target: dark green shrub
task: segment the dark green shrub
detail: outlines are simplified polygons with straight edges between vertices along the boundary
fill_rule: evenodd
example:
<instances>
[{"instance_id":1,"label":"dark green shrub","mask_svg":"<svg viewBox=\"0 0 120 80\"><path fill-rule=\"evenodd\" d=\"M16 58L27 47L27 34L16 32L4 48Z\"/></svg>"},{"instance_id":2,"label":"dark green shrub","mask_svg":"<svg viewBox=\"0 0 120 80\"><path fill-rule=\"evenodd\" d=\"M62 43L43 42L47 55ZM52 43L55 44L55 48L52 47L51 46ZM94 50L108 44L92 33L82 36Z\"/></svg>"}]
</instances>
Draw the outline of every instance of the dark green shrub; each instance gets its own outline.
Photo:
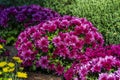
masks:
<instances>
[{"instance_id":1,"label":"dark green shrub","mask_svg":"<svg viewBox=\"0 0 120 80\"><path fill-rule=\"evenodd\" d=\"M7 6L14 6L27 5L34 4L38 4L42 6L43 6L43 4L45 0L0 0L0 4Z\"/></svg>"}]
</instances>

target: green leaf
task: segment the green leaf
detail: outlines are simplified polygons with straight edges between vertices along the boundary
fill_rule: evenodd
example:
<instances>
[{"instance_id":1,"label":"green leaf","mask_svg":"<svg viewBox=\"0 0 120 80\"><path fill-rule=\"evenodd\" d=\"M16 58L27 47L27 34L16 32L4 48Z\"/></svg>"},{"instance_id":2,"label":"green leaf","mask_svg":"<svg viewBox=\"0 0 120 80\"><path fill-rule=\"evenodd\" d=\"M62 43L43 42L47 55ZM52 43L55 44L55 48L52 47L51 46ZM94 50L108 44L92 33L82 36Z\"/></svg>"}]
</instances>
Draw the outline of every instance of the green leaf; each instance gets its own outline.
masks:
<instances>
[{"instance_id":1,"label":"green leaf","mask_svg":"<svg viewBox=\"0 0 120 80\"><path fill-rule=\"evenodd\" d=\"M5 43L9 44L14 41L15 41L15 39L12 35L12 37L7 38L7 42Z\"/></svg>"},{"instance_id":2,"label":"green leaf","mask_svg":"<svg viewBox=\"0 0 120 80\"><path fill-rule=\"evenodd\" d=\"M32 67L33 72L34 71L36 71L36 66L34 64Z\"/></svg>"}]
</instances>

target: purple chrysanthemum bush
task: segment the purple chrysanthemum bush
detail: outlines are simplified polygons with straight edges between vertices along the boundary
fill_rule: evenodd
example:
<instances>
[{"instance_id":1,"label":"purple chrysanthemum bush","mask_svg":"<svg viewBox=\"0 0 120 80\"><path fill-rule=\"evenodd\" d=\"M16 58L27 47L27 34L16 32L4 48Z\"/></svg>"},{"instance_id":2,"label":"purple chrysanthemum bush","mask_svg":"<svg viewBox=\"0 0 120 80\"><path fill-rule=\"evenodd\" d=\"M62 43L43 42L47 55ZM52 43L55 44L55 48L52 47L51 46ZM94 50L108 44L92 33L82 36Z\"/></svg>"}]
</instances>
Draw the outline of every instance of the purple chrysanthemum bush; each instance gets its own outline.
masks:
<instances>
[{"instance_id":1,"label":"purple chrysanthemum bush","mask_svg":"<svg viewBox=\"0 0 120 80\"><path fill-rule=\"evenodd\" d=\"M62 75L71 65L74 61L79 62L82 58L82 56L87 48L96 48L102 46L104 41L102 36L92 24L92 23L87 20L84 18L79 18L67 16L63 16L65 17L55 18L52 20L44 22L30 28L28 28L19 35L16 43L16 47L18 51L18 55L23 61L23 66L31 66L35 65L37 67L41 67L41 68L55 71L60 75Z\"/></svg>"},{"instance_id":2,"label":"purple chrysanthemum bush","mask_svg":"<svg viewBox=\"0 0 120 80\"><path fill-rule=\"evenodd\" d=\"M42 6L36 5L23 5L25 6L11 7L5 8L0 10L0 26L3 27L7 27L11 25L13 22L14 26L16 23L15 23L16 21L18 25L18 22L20 26L21 24L25 26L23 27L26 27L37 24L41 22L43 22L47 20L50 20L52 18L61 16L58 14L58 13L50 9L41 7Z\"/></svg>"},{"instance_id":3,"label":"purple chrysanthemum bush","mask_svg":"<svg viewBox=\"0 0 120 80\"><path fill-rule=\"evenodd\" d=\"M20 34L17 41L16 42L16 47L18 51L18 55L23 61L22 65L25 67L29 67L33 66L37 68L39 67L43 69L47 69L48 70L53 71L59 75L63 75L65 79L66 80L97 80L95 79L102 80L119 80L120 78L120 45L115 45L103 46L104 42L104 40L102 36L98 31L92 24L92 23L87 20L84 18L80 18L68 16L62 16L64 17L55 18L31 27L26 29L22 32Z\"/></svg>"},{"instance_id":4,"label":"purple chrysanthemum bush","mask_svg":"<svg viewBox=\"0 0 120 80\"><path fill-rule=\"evenodd\" d=\"M13 45L15 42L17 37L20 33L22 31L26 28L29 27L36 25L42 22L44 22L48 20L52 20L51 19L56 17L60 17L60 14L48 8L40 7L42 6L37 5L33 4L35 5L28 5L20 6L4 7L0 7L0 36L4 39L6 40L6 45Z\"/></svg>"}]
</instances>

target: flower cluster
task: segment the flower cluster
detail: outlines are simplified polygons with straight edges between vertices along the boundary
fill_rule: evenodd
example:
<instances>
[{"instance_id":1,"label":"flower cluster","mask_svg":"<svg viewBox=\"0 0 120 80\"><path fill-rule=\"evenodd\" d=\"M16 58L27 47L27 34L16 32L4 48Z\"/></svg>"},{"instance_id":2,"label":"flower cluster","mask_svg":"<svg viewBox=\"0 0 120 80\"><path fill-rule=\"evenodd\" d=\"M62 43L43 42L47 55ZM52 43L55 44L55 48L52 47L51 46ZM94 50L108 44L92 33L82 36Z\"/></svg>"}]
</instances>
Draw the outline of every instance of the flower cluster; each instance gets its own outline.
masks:
<instances>
[{"instance_id":1,"label":"flower cluster","mask_svg":"<svg viewBox=\"0 0 120 80\"><path fill-rule=\"evenodd\" d=\"M119 71L120 65L120 45L110 45L108 46L107 46L95 49L91 50L93 49L87 49L85 53L82 57L83 58L79 60L82 62L78 63L73 63L71 67L71 68L68 69L64 74L65 79L68 80L74 79L77 80L86 80L90 78L94 79L103 80L119 80L120 78L120 69Z\"/></svg>"},{"instance_id":2,"label":"flower cluster","mask_svg":"<svg viewBox=\"0 0 120 80\"><path fill-rule=\"evenodd\" d=\"M79 60L84 53L87 47L88 48L92 48L94 49L104 45L104 41L102 36L92 24L92 23L87 20L84 18L80 18L68 16L62 16L64 17L55 18L51 20L44 22L30 28L28 28L22 32L20 34L16 43L16 47L18 51L18 55L23 61L23 65L26 66L32 66L33 64L37 66L38 67L45 68L43 69L55 70L59 75L63 73L65 69L70 67L71 63L74 61L79 61Z\"/></svg>"},{"instance_id":3,"label":"flower cluster","mask_svg":"<svg viewBox=\"0 0 120 80\"><path fill-rule=\"evenodd\" d=\"M23 24L26 28L27 25L27 27L31 25L39 23L44 21L49 20L54 17L58 17L60 16L57 12L53 11L52 10L47 8L43 8L38 5L28 5L30 6L25 5L23 6L13 7L5 8L2 10L1 8L0 15L0 26L6 27L7 26L8 26L10 21L14 20L16 23L16 20L19 24L19 22Z\"/></svg>"},{"instance_id":4,"label":"flower cluster","mask_svg":"<svg viewBox=\"0 0 120 80\"><path fill-rule=\"evenodd\" d=\"M113 56L120 60L120 44L116 45L112 44L113 45L104 46L97 48L93 50L94 49L87 48L84 55L81 56L82 59L80 59L81 62L85 62L89 61L94 58L101 57L105 57L106 55L109 56Z\"/></svg>"},{"instance_id":5,"label":"flower cluster","mask_svg":"<svg viewBox=\"0 0 120 80\"><path fill-rule=\"evenodd\" d=\"M99 76L98 80L119 80L120 78L120 69L119 69L113 73L107 74L109 73L103 73L99 74Z\"/></svg>"},{"instance_id":6,"label":"flower cluster","mask_svg":"<svg viewBox=\"0 0 120 80\"><path fill-rule=\"evenodd\" d=\"M13 61L8 61L7 57L5 61L4 58L2 61L0 58L0 76L1 78L0 79L3 80L10 80L8 79L13 80L20 79L27 78L27 74L23 72L21 71L23 71L23 67L20 67L20 64L23 62L19 62L22 60L18 57L13 57Z\"/></svg>"}]
</instances>

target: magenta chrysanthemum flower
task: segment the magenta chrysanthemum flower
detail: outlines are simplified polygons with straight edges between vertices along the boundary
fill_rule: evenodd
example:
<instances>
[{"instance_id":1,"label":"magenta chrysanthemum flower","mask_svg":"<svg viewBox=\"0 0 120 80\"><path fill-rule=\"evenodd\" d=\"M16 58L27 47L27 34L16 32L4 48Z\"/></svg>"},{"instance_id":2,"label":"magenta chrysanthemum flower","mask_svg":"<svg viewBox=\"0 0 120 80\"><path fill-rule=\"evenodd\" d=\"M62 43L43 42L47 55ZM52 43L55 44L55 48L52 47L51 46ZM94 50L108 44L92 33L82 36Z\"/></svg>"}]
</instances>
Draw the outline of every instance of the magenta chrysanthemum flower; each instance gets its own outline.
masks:
<instances>
[{"instance_id":1,"label":"magenta chrysanthemum flower","mask_svg":"<svg viewBox=\"0 0 120 80\"><path fill-rule=\"evenodd\" d=\"M108 74L106 73L101 73L103 74L99 74L99 79L97 80L107 80L107 78Z\"/></svg>"},{"instance_id":2,"label":"magenta chrysanthemum flower","mask_svg":"<svg viewBox=\"0 0 120 80\"><path fill-rule=\"evenodd\" d=\"M46 37L42 37L40 40L36 41L36 44L40 50L41 49L43 52L47 52L48 50L49 41L48 40Z\"/></svg>"},{"instance_id":3,"label":"magenta chrysanthemum flower","mask_svg":"<svg viewBox=\"0 0 120 80\"><path fill-rule=\"evenodd\" d=\"M67 80L71 80L73 78L74 72L72 68L71 68L65 72L64 75L65 79Z\"/></svg>"},{"instance_id":4,"label":"magenta chrysanthemum flower","mask_svg":"<svg viewBox=\"0 0 120 80\"><path fill-rule=\"evenodd\" d=\"M60 75L62 75L64 72L64 67L59 64L60 65L57 65L55 69L57 74Z\"/></svg>"},{"instance_id":5,"label":"magenta chrysanthemum flower","mask_svg":"<svg viewBox=\"0 0 120 80\"><path fill-rule=\"evenodd\" d=\"M39 60L39 62L38 60L36 65L39 67L40 66L43 68L47 68L49 63L49 61L47 57L48 56L42 56Z\"/></svg>"}]
</instances>

